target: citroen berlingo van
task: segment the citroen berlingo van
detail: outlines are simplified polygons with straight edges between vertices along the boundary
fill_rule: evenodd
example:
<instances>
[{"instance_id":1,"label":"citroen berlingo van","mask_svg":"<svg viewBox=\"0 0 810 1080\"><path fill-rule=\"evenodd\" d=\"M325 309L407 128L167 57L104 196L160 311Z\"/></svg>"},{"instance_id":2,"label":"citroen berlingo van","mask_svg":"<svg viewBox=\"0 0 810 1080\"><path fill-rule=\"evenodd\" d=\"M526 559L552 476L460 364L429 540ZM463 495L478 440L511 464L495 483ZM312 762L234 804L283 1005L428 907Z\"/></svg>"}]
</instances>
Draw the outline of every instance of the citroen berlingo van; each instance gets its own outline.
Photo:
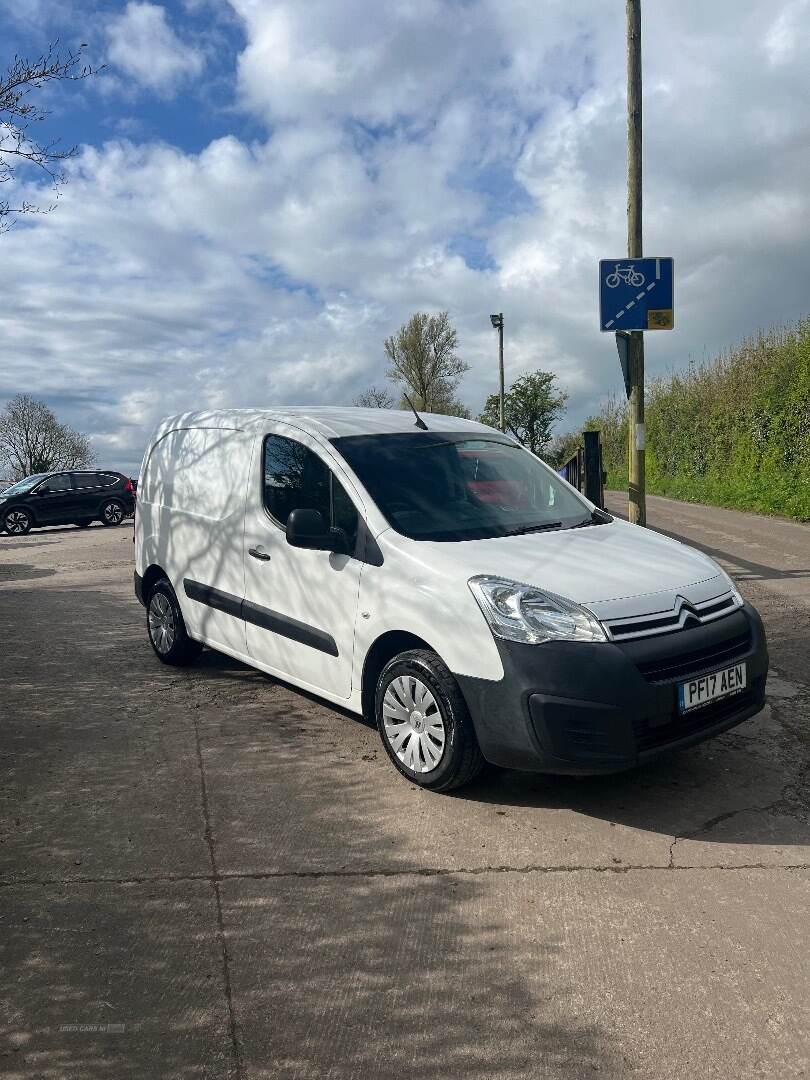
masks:
<instances>
[{"instance_id":1,"label":"citroen berlingo van","mask_svg":"<svg viewBox=\"0 0 810 1080\"><path fill-rule=\"evenodd\" d=\"M615 772L716 735L756 714L763 707L768 659L762 623L723 570L705 554L601 511L512 438L488 427L455 417L372 409L302 407L185 414L162 421L144 453L136 516L136 593L146 608L146 629L157 658L167 664L190 664L205 645L375 721L392 764L410 781L439 792L470 782L485 761L522 770L580 774Z\"/></svg>"}]
</instances>

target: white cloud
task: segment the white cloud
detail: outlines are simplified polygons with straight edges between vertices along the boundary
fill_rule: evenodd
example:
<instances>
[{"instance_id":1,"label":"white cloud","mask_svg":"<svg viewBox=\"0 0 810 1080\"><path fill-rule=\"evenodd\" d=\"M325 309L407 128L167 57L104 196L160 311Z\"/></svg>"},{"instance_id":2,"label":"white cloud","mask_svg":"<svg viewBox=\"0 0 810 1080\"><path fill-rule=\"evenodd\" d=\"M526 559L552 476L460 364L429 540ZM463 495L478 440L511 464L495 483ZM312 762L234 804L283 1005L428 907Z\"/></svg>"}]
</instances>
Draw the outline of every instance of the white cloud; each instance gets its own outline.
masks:
<instances>
[{"instance_id":1,"label":"white cloud","mask_svg":"<svg viewBox=\"0 0 810 1080\"><path fill-rule=\"evenodd\" d=\"M806 51L810 37L810 0L790 0L777 14L765 37L765 49L771 63L775 65L790 60L798 53L806 56Z\"/></svg>"},{"instance_id":2,"label":"white cloud","mask_svg":"<svg viewBox=\"0 0 810 1080\"><path fill-rule=\"evenodd\" d=\"M203 60L201 54L193 47L181 41L167 21L165 8L155 4L130 0L122 14L110 18L107 27L109 61L147 89L164 94L173 92L183 80L198 76L202 69Z\"/></svg>"},{"instance_id":3,"label":"white cloud","mask_svg":"<svg viewBox=\"0 0 810 1080\"><path fill-rule=\"evenodd\" d=\"M613 338L597 332L596 261L624 251L625 118L622 20L596 0L537 4L532 0L416 0L384 5L368 0L311 0L307 3L232 0L247 33L234 92L267 126L267 138L248 144L228 135L193 156L167 146L115 142L83 152L57 211L1 238L9 274L0 325L4 358L0 397L23 388L47 397L77 426L93 430L109 465L134 466L149 425L167 411L219 404L347 402L365 385L384 380L383 339L416 308L451 311L470 370L462 395L475 408L495 386L495 344L488 313L505 311L508 378L536 365L555 371L571 396L570 424L580 422L620 380ZM677 330L649 338L646 360L653 373L716 349L761 326L806 315L810 256L810 114L801 106L810 88L803 52L789 47L799 4L685 0L677 5L647 5L645 23L645 235L648 252L676 257ZM130 4L126 10L150 8L183 55L159 8Z\"/></svg>"}]
</instances>

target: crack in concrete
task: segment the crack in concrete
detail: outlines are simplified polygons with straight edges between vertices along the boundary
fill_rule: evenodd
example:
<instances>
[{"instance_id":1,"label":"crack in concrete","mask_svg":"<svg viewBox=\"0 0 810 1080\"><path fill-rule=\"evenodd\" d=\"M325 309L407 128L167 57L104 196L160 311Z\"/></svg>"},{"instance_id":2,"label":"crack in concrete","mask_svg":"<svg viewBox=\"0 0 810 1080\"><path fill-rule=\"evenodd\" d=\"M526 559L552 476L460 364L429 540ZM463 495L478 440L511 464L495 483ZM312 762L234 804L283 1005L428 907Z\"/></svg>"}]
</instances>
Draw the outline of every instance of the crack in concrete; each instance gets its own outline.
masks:
<instances>
[{"instance_id":1,"label":"crack in concrete","mask_svg":"<svg viewBox=\"0 0 810 1080\"><path fill-rule=\"evenodd\" d=\"M116 885L171 884L198 882L252 881L294 879L374 878L472 876L488 874L557 874L600 873L621 875L638 872L703 871L734 872L748 870L810 870L810 862L788 863L752 863L739 864L695 864L676 866L665 864L593 865L486 865L478 867L446 868L398 868L371 870L351 869L287 871L219 872L216 878L209 874L139 876L115 878L101 877L37 879L14 881L0 881L0 888L24 888L58 886L108 884Z\"/></svg>"},{"instance_id":2,"label":"crack in concrete","mask_svg":"<svg viewBox=\"0 0 810 1080\"><path fill-rule=\"evenodd\" d=\"M779 798L764 806L749 806L723 812L708 819L696 829L682 835L675 835L669 848L669 869L677 869L674 864L674 851L677 844L685 840L694 840L706 835L722 823L743 813L767 813L779 807L785 806L787 802L785 795L787 788L783 788ZM784 813L790 813L787 809Z\"/></svg>"},{"instance_id":3,"label":"crack in concrete","mask_svg":"<svg viewBox=\"0 0 810 1080\"><path fill-rule=\"evenodd\" d=\"M210 821L209 804L198 724L195 717L193 721L197 759L200 777L202 809L205 827L204 832L212 873L206 877L212 886L215 898L217 917L217 936L220 944L223 972L224 992L228 1011L229 1031L237 1080L242 1080L245 1074L233 1001L230 971L230 961L225 933L220 887L220 878L216 858L213 834Z\"/></svg>"}]
</instances>

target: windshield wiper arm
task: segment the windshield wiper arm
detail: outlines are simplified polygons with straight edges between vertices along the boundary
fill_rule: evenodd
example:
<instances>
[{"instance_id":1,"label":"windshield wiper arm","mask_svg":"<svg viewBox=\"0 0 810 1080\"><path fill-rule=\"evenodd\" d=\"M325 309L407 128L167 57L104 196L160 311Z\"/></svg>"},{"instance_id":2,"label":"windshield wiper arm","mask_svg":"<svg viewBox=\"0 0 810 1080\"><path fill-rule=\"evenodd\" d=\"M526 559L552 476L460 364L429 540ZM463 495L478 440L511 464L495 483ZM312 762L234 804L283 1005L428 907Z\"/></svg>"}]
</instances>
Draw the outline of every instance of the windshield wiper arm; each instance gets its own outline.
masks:
<instances>
[{"instance_id":1,"label":"windshield wiper arm","mask_svg":"<svg viewBox=\"0 0 810 1080\"><path fill-rule=\"evenodd\" d=\"M551 531L562 528L562 522L558 521L554 521L541 524L525 526L510 531L505 534L508 536L515 536L538 532Z\"/></svg>"},{"instance_id":2,"label":"windshield wiper arm","mask_svg":"<svg viewBox=\"0 0 810 1080\"><path fill-rule=\"evenodd\" d=\"M569 527L572 529L577 529L594 525L605 524L612 522L613 518L604 511L593 510L589 518Z\"/></svg>"}]
</instances>

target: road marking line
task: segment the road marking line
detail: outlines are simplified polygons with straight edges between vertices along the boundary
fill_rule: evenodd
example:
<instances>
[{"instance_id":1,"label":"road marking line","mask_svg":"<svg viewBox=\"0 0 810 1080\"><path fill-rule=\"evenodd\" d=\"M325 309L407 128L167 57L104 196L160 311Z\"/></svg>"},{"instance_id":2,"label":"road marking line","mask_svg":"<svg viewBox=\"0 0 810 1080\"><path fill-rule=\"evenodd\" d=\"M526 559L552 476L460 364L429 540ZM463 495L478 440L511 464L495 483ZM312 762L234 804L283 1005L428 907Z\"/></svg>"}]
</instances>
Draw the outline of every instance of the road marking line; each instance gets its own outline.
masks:
<instances>
[{"instance_id":1,"label":"road marking line","mask_svg":"<svg viewBox=\"0 0 810 1080\"><path fill-rule=\"evenodd\" d=\"M639 301L645 298L648 293L654 289L657 281L653 281L644 289L636 295L635 299L628 302L624 308L617 312L615 316L604 324L604 329L607 330ZM656 264L660 263L660 260L656 260Z\"/></svg>"}]
</instances>

